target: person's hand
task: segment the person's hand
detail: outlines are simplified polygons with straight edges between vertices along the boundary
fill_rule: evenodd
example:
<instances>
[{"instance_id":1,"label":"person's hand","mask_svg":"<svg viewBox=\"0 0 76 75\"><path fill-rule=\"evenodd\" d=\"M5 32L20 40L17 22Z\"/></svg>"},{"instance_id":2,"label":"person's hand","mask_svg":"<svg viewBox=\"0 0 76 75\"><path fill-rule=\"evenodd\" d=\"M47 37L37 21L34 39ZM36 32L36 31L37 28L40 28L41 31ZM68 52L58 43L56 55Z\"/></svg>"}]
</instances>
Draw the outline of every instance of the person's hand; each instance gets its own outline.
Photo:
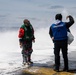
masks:
<instances>
[{"instance_id":1,"label":"person's hand","mask_svg":"<svg viewBox=\"0 0 76 75\"><path fill-rule=\"evenodd\" d=\"M68 16L65 18L68 19L70 17Z\"/></svg>"},{"instance_id":2,"label":"person's hand","mask_svg":"<svg viewBox=\"0 0 76 75\"><path fill-rule=\"evenodd\" d=\"M20 43L20 48L22 48L22 43Z\"/></svg>"},{"instance_id":3,"label":"person's hand","mask_svg":"<svg viewBox=\"0 0 76 75\"><path fill-rule=\"evenodd\" d=\"M52 37L52 40L54 40L54 37Z\"/></svg>"},{"instance_id":4,"label":"person's hand","mask_svg":"<svg viewBox=\"0 0 76 75\"><path fill-rule=\"evenodd\" d=\"M31 41L35 43L35 38L34 40Z\"/></svg>"},{"instance_id":5,"label":"person's hand","mask_svg":"<svg viewBox=\"0 0 76 75\"><path fill-rule=\"evenodd\" d=\"M20 48L22 48L22 45L20 45Z\"/></svg>"}]
</instances>

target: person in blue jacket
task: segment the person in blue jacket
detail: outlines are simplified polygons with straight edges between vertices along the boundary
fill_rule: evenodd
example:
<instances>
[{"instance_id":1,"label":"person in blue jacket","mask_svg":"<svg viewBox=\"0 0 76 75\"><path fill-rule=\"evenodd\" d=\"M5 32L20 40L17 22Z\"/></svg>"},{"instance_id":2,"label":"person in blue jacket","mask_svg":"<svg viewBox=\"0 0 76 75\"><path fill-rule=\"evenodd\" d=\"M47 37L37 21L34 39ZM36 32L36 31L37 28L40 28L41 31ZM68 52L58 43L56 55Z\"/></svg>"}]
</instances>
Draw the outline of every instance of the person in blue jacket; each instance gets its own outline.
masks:
<instances>
[{"instance_id":1,"label":"person in blue jacket","mask_svg":"<svg viewBox=\"0 0 76 75\"><path fill-rule=\"evenodd\" d=\"M68 48L67 39L67 30L69 30L69 28L73 25L74 21L73 17L70 15L65 18L69 18L69 22L63 22L62 19L62 14L59 13L58 15L57 13L55 17L56 23L52 24L50 27L49 32L50 36L52 39L54 43L54 47L55 61L55 66L54 70L58 72L59 72L60 62L60 49L61 49L64 61L64 67L63 71L68 71L69 70L68 65L68 57L67 52Z\"/></svg>"}]
</instances>

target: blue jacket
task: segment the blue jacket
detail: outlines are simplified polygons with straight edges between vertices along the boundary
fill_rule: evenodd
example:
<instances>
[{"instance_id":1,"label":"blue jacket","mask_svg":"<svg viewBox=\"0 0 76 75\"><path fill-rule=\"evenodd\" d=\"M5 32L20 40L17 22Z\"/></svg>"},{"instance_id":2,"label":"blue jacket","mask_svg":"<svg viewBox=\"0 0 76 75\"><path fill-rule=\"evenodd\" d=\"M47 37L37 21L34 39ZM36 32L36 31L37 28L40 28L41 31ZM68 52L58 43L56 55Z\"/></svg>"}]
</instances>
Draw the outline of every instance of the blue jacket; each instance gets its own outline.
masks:
<instances>
[{"instance_id":1,"label":"blue jacket","mask_svg":"<svg viewBox=\"0 0 76 75\"><path fill-rule=\"evenodd\" d=\"M52 24L51 28L53 33L54 40L66 40L67 38L67 30L66 26L64 22L60 22L57 24Z\"/></svg>"}]
</instances>

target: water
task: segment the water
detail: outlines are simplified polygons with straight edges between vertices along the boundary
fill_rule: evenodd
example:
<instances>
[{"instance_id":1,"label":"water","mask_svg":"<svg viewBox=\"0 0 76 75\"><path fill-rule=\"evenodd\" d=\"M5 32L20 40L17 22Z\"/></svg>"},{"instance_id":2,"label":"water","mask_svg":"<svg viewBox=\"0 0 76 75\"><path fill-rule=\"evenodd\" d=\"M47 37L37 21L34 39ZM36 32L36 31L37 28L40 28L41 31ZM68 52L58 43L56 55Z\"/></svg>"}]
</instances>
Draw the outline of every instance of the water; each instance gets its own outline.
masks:
<instances>
[{"instance_id":1,"label":"water","mask_svg":"<svg viewBox=\"0 0 76 75\"><path fill-rule=\"evenodd\" d=\"M64 15L63 20L65 21L69 21L67 20L66 20L66 16L70 14L70 16L71 14L74 18L76 22L76 5L76 1L74 0L63 0L65 1L57 0L52 0L54 1L47 0L49 1L43 0L0 0L0 75L13 75L10 73L22 67L22 61L21 50L19 46L18 36L18 32L19 28L23 23L23 21L25 18L29 19L35 30L35 33L36 41L37 42L33 43L33 47L34 51L32 55L32 60L36 63L40 63L53 64L54 60L53 49L53 44L50 37L48 33L49 33L49 29L50 25L54 22L54 18L57 13L62 13L63 17ZM70 68L75 68L76 66L76 60L75 56L76 50L76 33L75 35L76 29L76 23L74 23L74 25L70 28L72 33L74 36L74 41L69 47L69 54ZM63 60L61 62L63 65Z\"/></svg>"}]
</instances>

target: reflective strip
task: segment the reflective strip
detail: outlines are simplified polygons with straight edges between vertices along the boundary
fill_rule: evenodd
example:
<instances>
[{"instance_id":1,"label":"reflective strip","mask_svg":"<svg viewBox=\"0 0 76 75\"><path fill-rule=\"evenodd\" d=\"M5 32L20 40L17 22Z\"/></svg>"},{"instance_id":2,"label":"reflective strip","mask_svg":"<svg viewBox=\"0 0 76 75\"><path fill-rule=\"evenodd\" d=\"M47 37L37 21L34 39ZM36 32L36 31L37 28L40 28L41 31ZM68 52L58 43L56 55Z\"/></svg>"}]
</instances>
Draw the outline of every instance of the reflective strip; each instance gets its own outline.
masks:
<instances>
[{"instance_id":1,"label":"reflective strip","mask_svg":"<svg viewBox=\"0 0 76 75\"><path fill-rule=\"evenodd\" d=\"M57 25L52 27L55 27L53 28L63 27L65 25Z\"/></svg>"}]
</instances>

